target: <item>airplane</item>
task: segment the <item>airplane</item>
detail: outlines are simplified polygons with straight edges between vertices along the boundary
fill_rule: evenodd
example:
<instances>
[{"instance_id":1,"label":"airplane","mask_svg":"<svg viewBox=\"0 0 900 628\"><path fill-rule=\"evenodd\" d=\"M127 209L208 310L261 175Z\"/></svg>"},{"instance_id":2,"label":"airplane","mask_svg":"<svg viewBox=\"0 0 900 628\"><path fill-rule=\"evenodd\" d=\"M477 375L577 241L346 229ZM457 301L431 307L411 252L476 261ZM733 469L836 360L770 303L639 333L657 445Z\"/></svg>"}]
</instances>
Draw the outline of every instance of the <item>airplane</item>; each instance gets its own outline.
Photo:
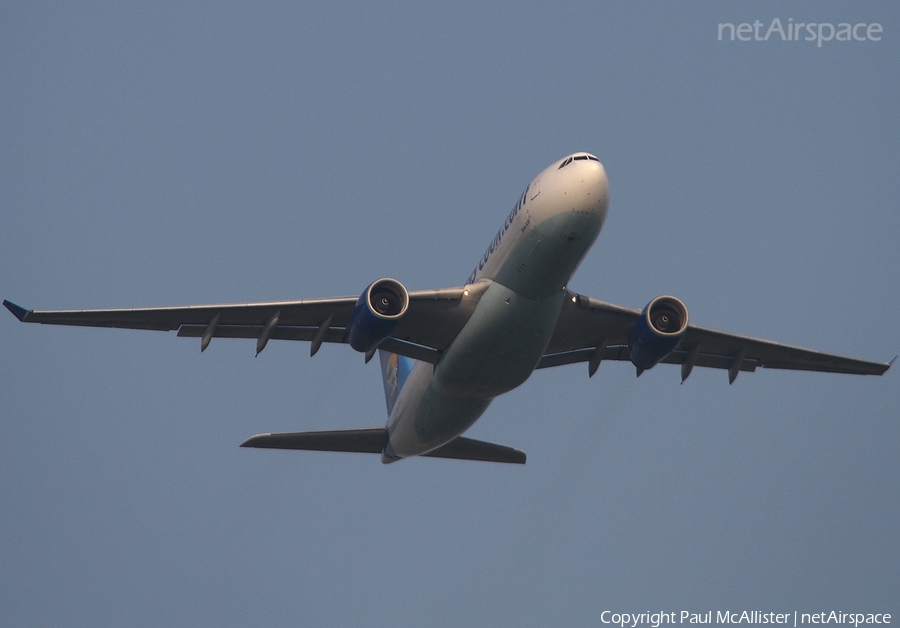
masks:
<instances>
[{"instance_id":1,"label":"airplane","mask_svg":"<svg viewBox=\"0 0 900 628\"><path fill-rule=\"evenodd\" d=\"M753 372L757 367L874 375L882 375L893 364L863 361L697 326L689 322L687 306L675 296L656 296L641 311L612 304L569 291L566 286L602 229L609 205L609 184L603 164L591 153L577 152L552 163L526 186L462 287L409 292L397 279L381 278L372 283L357 297L133 309L64 310L49 311L29 310L4 299L3 303L21 322L174 331L178 336L199 338L202 353L214 338L255 338L257 356L272 339L309 341L311 357L326 343L345 343L364 355L367 363L379 353L388 417L385 427L259 434L247 439L241 447L377 453L384 464L411 457L422 456L525 464L526 456L522 450L468 438L462 435L487 409L494 398L523 384L536 369L586 362L590 378L603 360L631 361L638 375L660 363L680 365L682 384L696 366L723 369L732 384L740 372Z\"/></svg>"}]
</instances>

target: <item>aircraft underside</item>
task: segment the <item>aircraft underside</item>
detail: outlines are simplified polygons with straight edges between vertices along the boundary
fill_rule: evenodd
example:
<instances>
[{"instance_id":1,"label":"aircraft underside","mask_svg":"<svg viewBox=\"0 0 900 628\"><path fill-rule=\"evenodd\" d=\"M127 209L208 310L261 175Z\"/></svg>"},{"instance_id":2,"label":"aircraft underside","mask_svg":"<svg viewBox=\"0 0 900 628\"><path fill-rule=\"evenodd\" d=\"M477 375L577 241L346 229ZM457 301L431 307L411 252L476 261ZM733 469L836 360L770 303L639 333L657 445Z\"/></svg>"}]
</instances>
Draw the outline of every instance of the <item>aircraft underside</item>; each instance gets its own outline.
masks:
<instances>
[{"instance_id":1,"label":"aircraft underside","mask_svg":"<svg viewBox=\"0 0 900 628\"><path fill-rule=\"evenodd\" d=\"M243 443L245 447L381 453L384 463L416 455L524 464L526 455L519 450L460 436L483 414L494 398L524 383L535 369L587 362L587 375L593 377L601 361L631 361L638 374L661 363L680 365L683 383L697 366L726 370L731 384L741 372L754 372L758 367L882 375L892 364L864 361L702 327L690 323L686 306L674 296L658 296L639 311L569 292L566 285L602 229L610 196L605 170L595 155L576 153L551 164L528 184L463 287L410 292L396 279L384 278L372 282L358 297L134 309L37 311L2 302L20 321L50 324L178 331L180 337L200 338L200 350L205 352L213 338L254 338L258 355L270 340L309 341L311 357L326 343L348 344L368 361L379 353L388 415L386 427L255 435Z\"/></svg>"}]
</instances>

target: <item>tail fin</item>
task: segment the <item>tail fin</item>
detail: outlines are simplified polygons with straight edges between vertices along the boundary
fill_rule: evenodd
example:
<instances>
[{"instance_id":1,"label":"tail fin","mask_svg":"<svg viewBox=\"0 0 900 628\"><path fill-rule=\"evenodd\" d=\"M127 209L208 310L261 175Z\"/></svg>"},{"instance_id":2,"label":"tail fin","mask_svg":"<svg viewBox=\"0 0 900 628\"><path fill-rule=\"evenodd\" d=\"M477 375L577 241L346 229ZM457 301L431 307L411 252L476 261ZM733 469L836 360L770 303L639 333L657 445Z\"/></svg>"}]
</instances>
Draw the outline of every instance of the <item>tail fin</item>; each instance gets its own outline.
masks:
<instances>
[{"instance_id":1,"label":"tail fin","mask_svg":"<svg viewBox=\"0 0 900 628\"><path fill-rule=\"evenodd\" d=\"M386 404L388 415L390 415L397 398L412 368L412 361L407 357L392 353L379 349L378 352L381 365Z\"/></svg>"}]
</instances>

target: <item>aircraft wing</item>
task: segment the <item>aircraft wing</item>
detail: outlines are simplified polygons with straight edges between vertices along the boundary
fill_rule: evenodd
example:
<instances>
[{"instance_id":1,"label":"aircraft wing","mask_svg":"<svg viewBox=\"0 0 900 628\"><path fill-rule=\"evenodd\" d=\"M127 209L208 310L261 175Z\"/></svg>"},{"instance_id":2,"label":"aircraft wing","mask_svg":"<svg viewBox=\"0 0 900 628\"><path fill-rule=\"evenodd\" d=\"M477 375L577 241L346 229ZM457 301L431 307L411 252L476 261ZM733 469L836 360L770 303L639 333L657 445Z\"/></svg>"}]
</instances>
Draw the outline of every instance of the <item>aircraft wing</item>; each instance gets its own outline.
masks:
<instances>
[{"instance_id":1,"label":"aircraft wing","mask_svg":"<svg viewBox=\"0 0 900 628\"><path fill-rule=\"evenodd\" d=\"M878 363L840 356L698 326L690 324L677 348L660 362L682 365L682 382L696 365L729 370L729 379L733 382L739 371L754 371L757 367L842 373L880 375L890 367L891 363ZM568 293L557 327L538 368L581 362L591 362L590 375L601 360L630 360L629 342L634 325L640 314L639 310L622 307L572 293Z\"/></svg>"},{"instance_id":2,"label":"aircraft wing","mask_svg":"<svg viewBox=\"0 0 900 628\"><path fill-rule=\"evenodd\" d=\"M258 339L257 352L261 351L269 339L312 341L312 354L322 342L344 343L357 297L331 298L265 302L122 309L66 310L30 310L5 300L3 304L21 321L30 323L168 331L177 330L178 336L201 338L201 351L213 337ZM471 287L409 292L409 308L391 336L380 344L381 348L416 359L436 362L442 350L447 347L463 327L483 292L483 287Z\"/></svg>"}]
</instances>

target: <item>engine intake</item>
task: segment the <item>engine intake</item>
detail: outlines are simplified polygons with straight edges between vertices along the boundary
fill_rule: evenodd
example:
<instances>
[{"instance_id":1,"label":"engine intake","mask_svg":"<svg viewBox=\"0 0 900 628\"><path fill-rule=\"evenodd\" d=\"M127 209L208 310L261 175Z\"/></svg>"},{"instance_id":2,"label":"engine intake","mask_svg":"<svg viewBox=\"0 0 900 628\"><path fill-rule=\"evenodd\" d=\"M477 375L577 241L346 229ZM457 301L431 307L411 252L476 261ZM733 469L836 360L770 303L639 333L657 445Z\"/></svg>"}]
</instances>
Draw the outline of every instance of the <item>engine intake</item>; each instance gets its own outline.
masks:
<instances>
[{"instance_id":1,"label":"engine intake","mask_svg":"<svg viewBox=\"0 0 900 628\"><path fill-rule=\"evenodd\" d=\"M409 302L408 290L398 281L388 278L382 278L369 285L359 297L353 311L348 333L348 341L352 348L361 352L366 352L375 347L392 333L408 308Z\"/></svg>"},{"instance_id":2,"label":"engine intake","mask_svg":"<svg viewBox=\"0 0 900 628\"><path fill-rule=\"evenodd\" d=\"M672 296L659 296L651 301L643 310L635 325L629 345L632 363L641 371L653 367L677 347L688 326L688 311L683 302Z\"/></svg>"}]
</instances>

